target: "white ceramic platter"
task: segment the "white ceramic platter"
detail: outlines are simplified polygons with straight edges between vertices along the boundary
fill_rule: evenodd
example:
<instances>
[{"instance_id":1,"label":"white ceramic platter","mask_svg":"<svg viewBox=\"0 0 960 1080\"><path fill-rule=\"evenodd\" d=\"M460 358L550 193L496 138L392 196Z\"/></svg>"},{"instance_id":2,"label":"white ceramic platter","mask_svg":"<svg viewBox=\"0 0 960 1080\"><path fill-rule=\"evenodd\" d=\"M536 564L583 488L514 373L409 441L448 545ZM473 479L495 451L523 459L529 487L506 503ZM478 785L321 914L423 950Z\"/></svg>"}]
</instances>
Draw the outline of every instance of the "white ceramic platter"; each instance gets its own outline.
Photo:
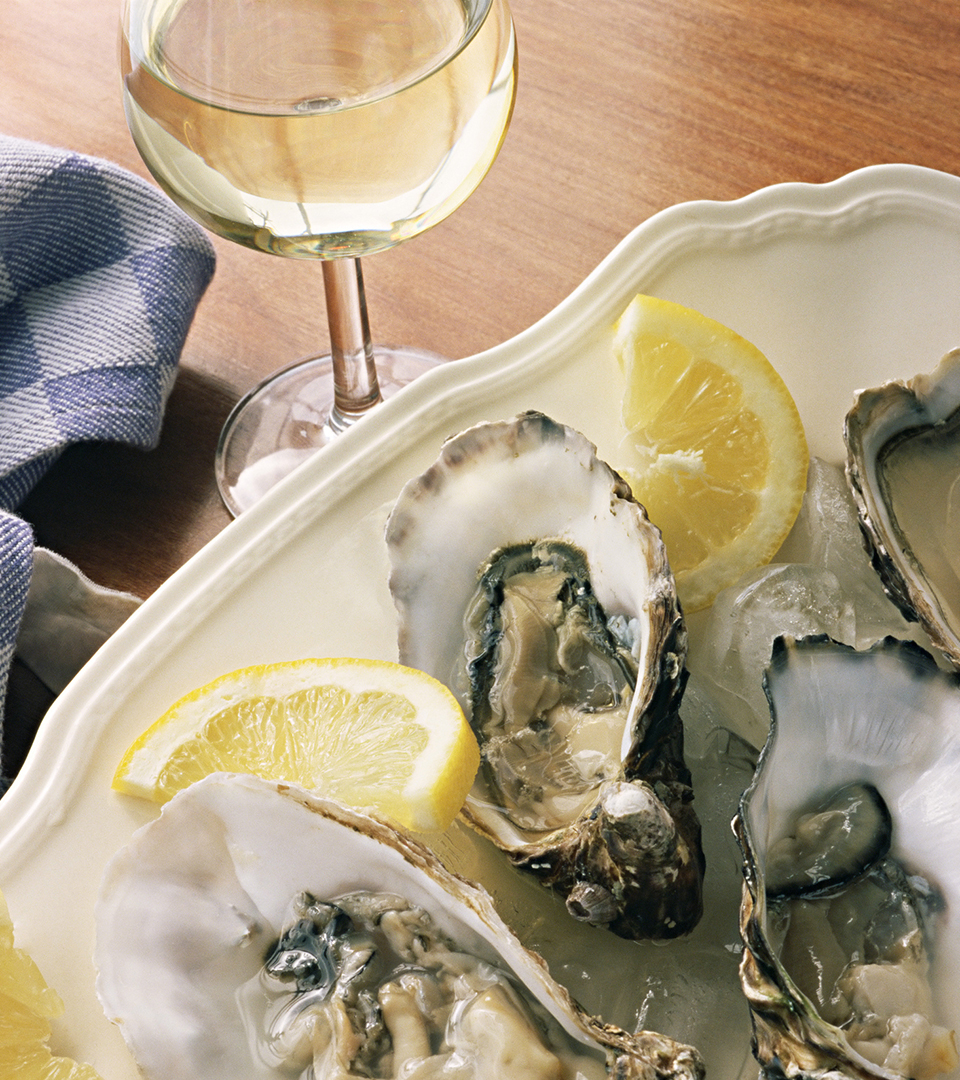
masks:
<instances>
[{"instance_id":1,"label":"white ceramic platter","mask_svg":"<svg viewBox=\"0 0 960 1080\"><path fill-rule=\"evenodd\" d=\"M132 1080L137 1074L117 1031L103 1018L94 994L92 909L104 863L155 810L109 791L110 778L125 746L179 694L240 665L313 655L395 656L395 629L381 529L387 508L403 483L433 461L443 438L475 422L536 408L583 431L614 466L618 463L619 376L610 348L611 324L638 290L677 300L729 325L759 346L782 373L799 404L813 454L840 461L842 420L857 388L932 369L943 353L960 342L960 178L914 167L893 165L866 168L827 185L778 185L731 203L692 202L668 209L636 228L565 302L527 332L483 354L433 371L290 477L175 574L92 659L51 708L21 775L0 803L0 879L22 944L66 1001L66 1014L55 1030L55 1050L94 1063L106 1080ZM711 1076L726 1080L750 1072L748 1019L736 988L737 939L735 897L708 898L705 921L689 941L658 947L626 944L608 934L573 925L544 890L505 871L500 860L456 827L440 844L442 855L492 888L503 916L546 955L554 972L590 1009L601 1003L609 1019L632 1027L637 1019L701 1047ZM714 824L726 836L728 820Z\"/></svg>"}]
</instances>

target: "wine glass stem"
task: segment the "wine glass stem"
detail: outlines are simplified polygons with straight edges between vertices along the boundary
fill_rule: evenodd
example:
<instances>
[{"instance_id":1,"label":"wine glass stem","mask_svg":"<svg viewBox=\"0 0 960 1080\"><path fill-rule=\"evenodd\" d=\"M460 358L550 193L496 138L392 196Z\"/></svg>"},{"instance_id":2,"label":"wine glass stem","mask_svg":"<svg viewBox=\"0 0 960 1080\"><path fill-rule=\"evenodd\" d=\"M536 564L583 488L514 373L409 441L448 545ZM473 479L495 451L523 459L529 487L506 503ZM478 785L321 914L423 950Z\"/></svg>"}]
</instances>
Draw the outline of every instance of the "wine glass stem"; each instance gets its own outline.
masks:
<instances>
[{"instance_id":1,"label":"wine glass stem","mask_svg":"<svg viewBox=\"0 0 960 1080\"><path fill-rule=\"evenodd\" d=\"M351 425L382 400L379 386L370 334L360 259L344 257L324 260L322 264L331 347L335 399L328 422L330 427L338 433Z\"/></svg>"}]
</instances>

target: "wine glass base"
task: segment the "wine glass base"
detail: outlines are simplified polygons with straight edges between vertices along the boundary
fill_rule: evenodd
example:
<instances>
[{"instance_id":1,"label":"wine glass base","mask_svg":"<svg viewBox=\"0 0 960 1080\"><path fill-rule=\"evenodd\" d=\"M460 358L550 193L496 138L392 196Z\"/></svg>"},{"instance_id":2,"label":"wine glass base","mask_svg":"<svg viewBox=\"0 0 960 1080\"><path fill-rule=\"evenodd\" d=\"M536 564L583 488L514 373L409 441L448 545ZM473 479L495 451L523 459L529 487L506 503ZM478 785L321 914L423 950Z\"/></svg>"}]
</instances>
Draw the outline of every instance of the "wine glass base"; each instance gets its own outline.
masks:
<instances>
[{"instance_id":1,"label":"wine glass base","mask_svg":"<svg viewBox=\"0 0 960 1080\"><path fill-rule=\"evenodd\" d=\"M332 358L328 355L302 360L270 376L242 398L232 410L222 430L216 453L215 474L220 496L232 516L238 516L299 465L338 437L338 430L329 424L333 400ZM405 347L373 346L381 395L385 400L420 375L444 362L445 358L425 350Z\"/></svg>"}]
</instances>

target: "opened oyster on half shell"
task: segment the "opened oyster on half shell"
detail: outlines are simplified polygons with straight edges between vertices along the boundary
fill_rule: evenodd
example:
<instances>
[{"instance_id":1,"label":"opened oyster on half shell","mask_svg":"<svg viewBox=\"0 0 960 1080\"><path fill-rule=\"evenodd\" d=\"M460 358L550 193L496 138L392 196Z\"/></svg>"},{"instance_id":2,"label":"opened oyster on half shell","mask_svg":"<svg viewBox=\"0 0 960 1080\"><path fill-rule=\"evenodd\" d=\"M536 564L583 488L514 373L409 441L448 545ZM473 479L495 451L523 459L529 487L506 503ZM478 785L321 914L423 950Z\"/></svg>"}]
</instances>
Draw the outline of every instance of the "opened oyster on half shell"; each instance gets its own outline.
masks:
<instances>
[{"instance_id":1,"label":"opened oyster on half shell","mask_svg":"<svg viewBox=\"0 0 960 1080\"><path fill-rule=\"evenodd\" d=\"M887 638L865 652L822 638L778 639L766 678L772 726L753 782L743 796L735 827L746 865L740 928L745 946L740 979L754 1018L754 1052L768 1077L930 1078L957 1073L956 1029L960 1026L960 927L960 700L958 676L944 672L920 646Z\"/></svg>"},{"instance_id":2,"label":"opened oyster on half shell","mask_svg":"<svg viewBox=\"0 0 960 1080\"><path fill-rule=\"evenodd\" d=\"M644 1080L700 1080L704 1070L697 1051L652 1032L630 1034L587 1016L504 924L484 891L447 871L427 849L385 823L289 785L247 776L215 774L182 791L113 858L105 873L96 910L97 991L106 1014L117 1023L140 1068L149 1080L332 1080L354 1076L422 1080L598 1080L603 1077Z\"/></svg>"},{"instance_id":3,"label":"opened oyster on half shell","mask_svg":"<svg viewBox=\"0 0 960 1080\"><path fill-rule=\"evenodd\" d=\"M889 596L909 620L919 622L932 640L954 664L960 665L960 348L949 352L931 375L919 375L908 382L893 381L859 393L845 423L848 480L857 503L861 528L873 563Z\"/></svg>"},{"instance_id":4,"label":"opened oyster on half shell","mask_svg":"<svg viewBox=\"0 0 960 1080\"><path fill-rule=\"evenodd\" d=\"M482 764L463 813L473 826L564 898L571 915L629 938L668 938L689 932L701 917L703 861L678 708L685 681L686 633L661 536L619 475L597 457L594 446L578 432L532 411L512 420L480 424L445 442L435 465L404 486L385 530L391 562L390 588L398 611L400 661L437 677L455 692L479 739Z\"/></svg>"}]
</instances>

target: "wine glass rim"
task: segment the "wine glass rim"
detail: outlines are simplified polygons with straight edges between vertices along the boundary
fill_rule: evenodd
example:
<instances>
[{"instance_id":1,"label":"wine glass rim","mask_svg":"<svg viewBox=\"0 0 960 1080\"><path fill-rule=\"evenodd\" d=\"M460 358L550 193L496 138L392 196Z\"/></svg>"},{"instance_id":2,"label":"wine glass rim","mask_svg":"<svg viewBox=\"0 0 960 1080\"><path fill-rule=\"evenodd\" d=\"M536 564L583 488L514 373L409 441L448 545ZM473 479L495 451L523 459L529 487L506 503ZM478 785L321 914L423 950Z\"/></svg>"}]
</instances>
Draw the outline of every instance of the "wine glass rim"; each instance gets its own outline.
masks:
<instances>
[{"instance_id":1,"label":"wine glass rim","mask_svg":"<svg viewBox=\"0 0 960 1080\"><path fill-rule=\"evenodd\" d=\"M336 105L338 111L360 108L409 89L434 76L460 56L476 37L496 5L503 7L507 21L512 22L508 0L460 0L468 14L464 30L454 48L444 54L432 65L408 79L363 99ZM245 108L243 100L232 94L228 100L218 100L216 94L202 94L180 82L176 82L151 65L150 70L153 76L187 98L216 109L225 109L233 113L281 117L303 115L313 115L324 107L323 99L307 100L280 107L271 107L269 103L259 99L250 101ZM130 11L138 0L124 0L121 26L124 48L120 54L128 53L129 70L122 71L124 79L146 60L144 48L135 47L130 34Z\"/></svg>"}]
</instances>

